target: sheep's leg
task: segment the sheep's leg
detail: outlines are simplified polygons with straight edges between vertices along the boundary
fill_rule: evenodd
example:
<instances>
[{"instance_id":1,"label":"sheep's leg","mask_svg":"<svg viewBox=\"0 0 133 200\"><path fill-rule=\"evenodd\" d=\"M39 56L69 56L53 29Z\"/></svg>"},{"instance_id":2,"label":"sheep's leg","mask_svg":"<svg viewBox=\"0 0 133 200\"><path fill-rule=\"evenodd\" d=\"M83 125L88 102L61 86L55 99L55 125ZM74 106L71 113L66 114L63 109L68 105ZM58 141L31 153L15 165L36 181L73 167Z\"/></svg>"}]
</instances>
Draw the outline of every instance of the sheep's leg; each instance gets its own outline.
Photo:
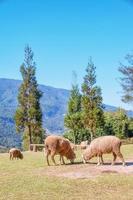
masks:
<instances>
[{"instance_id":1,"label":"sheep's leg","mask_svg":"<svg viewBox=\"0 0 133 200\"><path fill-rule=\"evenodd\" d=\"M125 162L122 154L120 152L118 153L117 154L117 155L121 160L123 164L123 166L125 166Z\"/></svg>"},{"instance_id":2,"label":"sheep's leg","mask_svg":"<svg viewBox=\"0 0 133 200\"><path fill-rule=\"evenodd\" d=\"M103 157L101 154L101 163L104 164Z\"/></svg>"},{"instance_id":3,"label":"sheep's leg","mask_svg":"<svg viewBox=\"0 0 133 200\"><path fill-rule=\"evenodd\" d=\"M98 154L98 161L97 165L99 166L101 164L100 161L100 156Z\"/></svg>"},{"instance_id":4,"label":"sheep's leg","mask_svg":"<svg viewBox=\"0 0 133 200\"><path fill-rule=\"evenodd\" d=\"M12 160L14 160L14 157L12 153Z\"/></svg>"},{"instance_id":5,"label":"sheep's leg","mask_svg":"<svg viewBox=\"0 0 133 200\"><path fill-rule=\"evenodd\" d=\"M56 153L54 152L51 153L51 158L54 164L57 165L55 161L54 157Z\"/></svg>"},{"instance_id":6,"label":"sheep's leg","mask_svg":"<svg viewBox=\"0 0 133 200\"><path fill-rule=\"evenodd\" d=\"M65 162L63 156L60 156L60 164L64 163L62 164L65 165Z\"/></svg>"},{"instance_id":7,"label":"sheep's leg","mask_svg":"<svg viewBox=\"0 0 133 200\"><path fill-rule=\"evenodd\" d=\"M64 165L65 163L63 156L60 156L60 166L63 162Z\"/></svg>"},{"instance_id":8,"label":"sheep's leg","mask_svg":"<svg viewBox=\"0 0 133 200\"><path fill-rule=\"evenodd\" d=\"M51 155L51 158L54 164L57 165L54 158L54 155Z\"/></svg>"},{"instance_id":9,"label":"sheep's leg","mask_svg":"<svg viewBox=\"0 0 133 200\"><path fill-rule=\"evenodd\" d=\"M60 154L60 166L62 163L62 156Z\"/></svg>"},{"instance_id":10,"label":"sheep's leg","mask_svg":"<svg viewBox=\"0 0 133 200\"><path fill-rule=\"evenodd\" d=\"M47 153L46 156L46 158L48 166L50 166L49 162L49 158L47 157L49 157L49 153Z\"/></svg>"},{"instance_id":11,"label":"sheep's leg","mask_svg":"<svg viewBox=\"0 0 133 200\"><path fill-rule=\"evenodd\" d=\"M117 155L113 152L113 158L112 165L114 165L116 160Z\"/></svg>"},{"instance_id":12,"label":"sheep's leg","mask_svg":"<svg viewBox=\"0 0 133 200\"><path fill-rule=\"evenodd\" d=\"M12 156L10 152L10 157L9 157L11 161L11 159Z\"/></svg>"},{"instance_id":13,"label":"sheep's leg","mask_svg":"<svg viewBox=\"0 0 133 200\"><path fill-rule=\"evenodd\" d=\"M64 157L62 155L62 161L65 166L65 164Z\"/></svg>"},{"instance_id":14,"label":"sheep's leg","mask_svg":"<svg viewBox=\"0 0 133 200\"><path fill-rule=\"evenodd\" d=\"M47 149L49 148L45 148L45 152L44 153L46 157L47 165L50 166L49 161L49 156L51 152L51 151Z\"/></svg>"}]
</instances>

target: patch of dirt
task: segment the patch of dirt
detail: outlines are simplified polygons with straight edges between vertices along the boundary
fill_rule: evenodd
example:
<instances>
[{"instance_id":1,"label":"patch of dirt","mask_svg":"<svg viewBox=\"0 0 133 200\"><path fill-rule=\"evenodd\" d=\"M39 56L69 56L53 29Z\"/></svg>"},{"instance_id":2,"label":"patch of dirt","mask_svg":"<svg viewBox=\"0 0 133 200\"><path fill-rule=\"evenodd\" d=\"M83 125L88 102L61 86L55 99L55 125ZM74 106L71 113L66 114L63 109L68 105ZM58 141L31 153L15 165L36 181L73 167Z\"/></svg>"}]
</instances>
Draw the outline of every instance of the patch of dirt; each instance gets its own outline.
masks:
<instances>
[{"instance_id":1,"label":"patch of dirt","mask_svg":"<svg viewBox=\"0 0 133 200\"><path fill-rule=\"evenodd\" d=\"M118 162L113 166L109 163L105 163L104 165L98 166L97 167L96 163L87 163L89 164L78 163L71 165L71 164L52 166L48 166L44 168L40 168L40 169L36 171L37 174L42 176L44 175L49 176L62 177L76 179L81 178L79 179L94 178L97 176L101 176L100 175L112 173L115 174L128 174L126 175L132 174L133 176L133 159L131 160L127 160L126 162L126 166L121 166L123 165L119 162Z\"/></svg>"}]
</instances>

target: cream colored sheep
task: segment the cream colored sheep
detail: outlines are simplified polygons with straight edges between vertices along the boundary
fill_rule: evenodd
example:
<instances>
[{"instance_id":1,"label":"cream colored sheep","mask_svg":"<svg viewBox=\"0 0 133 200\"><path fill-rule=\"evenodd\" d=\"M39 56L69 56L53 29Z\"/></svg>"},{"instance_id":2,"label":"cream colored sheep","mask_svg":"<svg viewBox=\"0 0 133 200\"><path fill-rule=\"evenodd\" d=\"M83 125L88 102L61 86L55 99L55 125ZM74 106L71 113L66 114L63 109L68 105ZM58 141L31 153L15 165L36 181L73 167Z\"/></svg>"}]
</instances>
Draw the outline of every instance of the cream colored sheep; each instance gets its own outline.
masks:
<instances>
[{"instance_id":1,"label":"cream colored sheep","mask_svg":"<svg viewBox=\"0 0 133 200\"><path fill-rule=\"evenodd\" d=\"M113 154L113 158L112 165L114 165L116 158L117 157L119 157L121 160L124 166L125 164L125 163L122 153L120 151L121 143L120 139L114 136L103 136L98 138L97 138L93 140L83 154L83 162L86 163L86 161L91 159L91 158L96 156L98 157L98 161L97 165L99 165L104 162L103 161L102 155L107 153L111 153Z\"/></svg>"}]
</instances>

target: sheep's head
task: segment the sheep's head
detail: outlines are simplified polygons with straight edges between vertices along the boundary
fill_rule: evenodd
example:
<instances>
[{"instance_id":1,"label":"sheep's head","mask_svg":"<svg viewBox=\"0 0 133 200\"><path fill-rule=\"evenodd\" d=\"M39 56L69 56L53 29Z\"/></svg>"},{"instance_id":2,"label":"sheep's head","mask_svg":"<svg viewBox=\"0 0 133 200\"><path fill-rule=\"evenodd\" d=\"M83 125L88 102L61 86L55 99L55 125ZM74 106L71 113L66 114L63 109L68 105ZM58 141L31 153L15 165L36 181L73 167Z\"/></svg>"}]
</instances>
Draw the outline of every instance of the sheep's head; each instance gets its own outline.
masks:
<instances>
[{"instance_id":1,"label":"sheep's head","mask_svg":"<svg viewBox=\"0 0 133 200\"><path fill-rule=\"evenodd\" d=\"M83 163L86 163L86 161L91 159L93 156L93 155L90 148L88 147L86 151L83 153L82 158Z\"/></svg>"},{"instance_id":2,"label":"sheep's head","mask_svg":"<svg viewBox=\"0 0 133 200\"><path fill-rule=\"evenodd\" d=\"M76 159L76 154L72 151L71 152L67 157L67 160L68 158L73 165L74 162L75 157Z\"/></svg>"},{"instance_id":3,"label":"sheep's head","mask_svg":"<svg viewBox=\"0 0 133 200\"><path fill-rule=\"evenodd\" d=\"M22 159L23 159L23 154L20 152L19 158Z\"/></svg>"}]
</instances>

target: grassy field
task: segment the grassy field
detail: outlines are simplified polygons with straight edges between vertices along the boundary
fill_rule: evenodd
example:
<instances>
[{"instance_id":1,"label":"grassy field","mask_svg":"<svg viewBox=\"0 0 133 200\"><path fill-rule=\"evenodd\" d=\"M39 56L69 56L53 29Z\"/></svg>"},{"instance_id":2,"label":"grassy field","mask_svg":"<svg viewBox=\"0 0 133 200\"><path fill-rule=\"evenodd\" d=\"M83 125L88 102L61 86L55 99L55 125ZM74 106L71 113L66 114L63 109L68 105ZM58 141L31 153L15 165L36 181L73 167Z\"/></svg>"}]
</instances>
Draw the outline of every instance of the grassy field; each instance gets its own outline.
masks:
<instances>
[{"instance_id":1,"label":"grassy field","mask_svg":"<svg viewBox=\"0 0 133 200\"><path fill-rule=\"evenodd\" d=\"M44 156L42 152L32 153L34 152L24 152L24 160L19 160L9 161L9 154L0 154L0 200L66 200L64 199L71 200L94 200L118 200L133 200L133 174L129 175L121 174L115 174L111 173L107 174L106 173L96 177L85 179L75 179L67 178L52 176L47 175L45 172L50 169L50 170L55 172L55 174L68 166L52 166L48 167L45 160ZM122 145L122 151L125 159L133 158L133 145ZM80 161L80 154L78 151L78 156L77 161ZM110 159L110 156L105 156L105 159ZM69 169L75 165L69 165ZM81 167L84 165L82 163Z\"/></svg>"}]
</instances>

